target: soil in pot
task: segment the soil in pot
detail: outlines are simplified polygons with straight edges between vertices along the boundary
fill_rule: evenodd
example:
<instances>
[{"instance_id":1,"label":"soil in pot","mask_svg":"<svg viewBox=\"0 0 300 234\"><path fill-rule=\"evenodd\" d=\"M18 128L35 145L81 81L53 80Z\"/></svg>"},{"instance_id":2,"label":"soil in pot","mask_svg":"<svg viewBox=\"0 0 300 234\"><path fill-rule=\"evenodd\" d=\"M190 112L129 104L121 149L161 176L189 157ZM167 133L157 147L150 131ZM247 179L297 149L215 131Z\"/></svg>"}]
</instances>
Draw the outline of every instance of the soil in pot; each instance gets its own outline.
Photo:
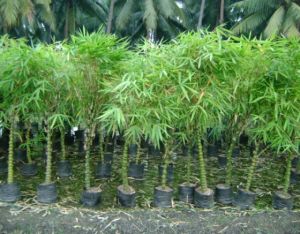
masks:
<instances>
[{"instance_id":1,"label":"soil in pot","mask_svg":"<svg viewBox=\"0 0 300 234\"><path fill-rule=\"evenodd\" d=\"M291 177L290 181L293 185L294 184L300 183L300 172L297 172L297 170L293 168L292 170L291 168Z\"/></svg>"},{"instance_id":2,"label":"soil in pot","mask_svg":"<svg viewBox=\"0 0 300 234\"><path fill-rule=\"evenodd\" d=\"M117 199L119 204L125 207L135 207L136 201L136 193L134 189L130 186L127 186L125 189L125 186L121 185L117 187Z\"/></svg>"},{"instance_id":3,"label":"soil in pot","mask_svg":"<svg viewBox=\"0 0 300 234\"><path fill-rule=\"evenodd\" d=\"M276 191L273 195L273 208L278 209L285 209L292 210L293 208L293 198L290 194L280 191Z\"/></svg>"},{"instance_id":4,"label":"soil in pot","mask_svg":"<svg viewBox=\"0 0 300 234\"><path fill-rule=\"evenodd\" d=\"M155 187L154 192L154 198L153 205L154 207L167 208L172 207L172 201L173 189L169 188L171 187L167 187L157 186L159 187Z\"/></svg>"},{"instance_id":5,"label":"soil in pot","mask_svg":"<svg viewBox=\"0 0 300 234\"><path fill-rule=\"evenodd\" d=\"M215 197L217 202L223 204L223 205L227 205L231 204L233 199L233 195L232 188L229 186L225 184L218 184L216 187L215 193Z\"/></svg>"},{"instance_id":6,"label":"soil in pot","mask_svg":"<svg viewBox=\"0 0 300 234\"><path fill-rule=\"evenodd\" d=\"M8 166L6 158L1 158L0 161L0 176L2 174L6 174L8 171Z\"/></svg>"},{"instance_id":7,"label":"soil in pot","mask_svg":"<svg viewBox=\"0 0 300 234\"><path fill-rule=\"evenodd\" d=\"M208 208L208 209L213 207L214 205L214 192L213 190L208 188L206 191L202 191L200 187L199 187L195 189L194 196L194 203L196 207L203 208Z\"/></svg>"},{"instance_id":8,"label":"soil in pot","mask_svg":"<svg viewBox=\"0 0 300 234\"><path fill-rule=\"evenodd\" d=\"M242 209L249 209L254 205L256 197L256 194L253 192L244 190L244 189L239 188L235 197L233 201L233 204L238 207Z\"/></svg>"},{"instance_id":9,"label":"soil in pot","mask_svg":"<svg viewBox=\"0 0 300 234\"><path fill-rule=\"evenodd\" d=\"M220 167L226 167L227 161L227 159L226 154L219 154L218 157L218 162Z\"/></svg>"},{"instance_id":10,"label":"soil in pot","mask_svg":"<svg viewBox=\"0 0 300 234\"><path fill-rule=\"evenodd\" d=\"M97 205L101 202L101 198L102 190L99 188L91 188L87 190L84 190L81 195L80 202L85 206L89 207L93 207Z\"/></svg>"},{"instance_id":11,"label":"soil in pot","mask_svg":"<svg viewBox=\"0 0 300 234\"><path fill-rule=\"evenodd\" d=\"M194 199L194 192L196 185L194 184L185 182L179 185L179 200L186 203L192 203Z\"/></svg>"},{"instance_id":12,"label":"soil in pot","mask_svg":"<svg viewBox=\"0 0 300 234\"><path fill-rule=\"evenodd\" d=\"M167 180L168 182L172 182L174 178L174 166L172 163L168 165L167 170ZM159 171L159 175L161 178L163 170L163 165L159 165L158 169Z\"/></svg>"},{"instance_id":13,"label":"soil in pot","mask_svg":"<svg viewBox=\"0 0 300 234\"><path fill-rule=\"evenodd\" d=\"M51 183L49 184L41 183L43 184L39 184L37 188L37 201L41 203L47 203L45 204L55 203L57 200L58 195L57 192L57 188L55 183Z\"/></svg>"},{"instance_id":14,"label":"soil in pot","mask_svg":"<svg viewBox=\"0 0 300 234\"><path fill-rule=\"evenodd\" d=\"M112 175L112 164L108 162L98 162L96 166L95 173L95 177L99 179L102 178L110 178Z\"/></svg>"},{"instance_id":15,"label":"soil in pot","mask_svg":"<svg viewBox=\"0 0 300 234\"><path fill-rule=\"evenodd\" d=\"M18 184L14 183L10 184L4 184L0 185L0 201L5 202L15 202L19 200L21 195L20 190L20 188Z\"/></svg>"},{"instance_id":16,"label":"soil in pot","mask_svg":"<svg viewBox=\"0 0 300 234\"><path fill-rule=\"evenodd\" d=\"M29 177L37 175L38 170L37 169L37 165L34 163L25 163L21 165L20 169L20 173L24 176Z\"/></svg>"},{"instance_id":17,"label":"soil in pot","mask_svg":"<svg viewBox=\"0 0 300 234\"><path fill-rule=\"evenodd\" d=\"M71 163L67 160L62 160L57 163L57 175L60 177L64 178L72 176L72 167Z\"/></svg>"},{"instance_id":18,"label":"soil in pot","mask_svg":"<svg viewBox=\"0 0 300 234\"><path fill-rule=\"evenodd\" d=\"M134 162L130 162L129 166L128 175L130 177L137 179L142 179L144 176L144 164L137 164Z\"/></svg>"}]
</instances>

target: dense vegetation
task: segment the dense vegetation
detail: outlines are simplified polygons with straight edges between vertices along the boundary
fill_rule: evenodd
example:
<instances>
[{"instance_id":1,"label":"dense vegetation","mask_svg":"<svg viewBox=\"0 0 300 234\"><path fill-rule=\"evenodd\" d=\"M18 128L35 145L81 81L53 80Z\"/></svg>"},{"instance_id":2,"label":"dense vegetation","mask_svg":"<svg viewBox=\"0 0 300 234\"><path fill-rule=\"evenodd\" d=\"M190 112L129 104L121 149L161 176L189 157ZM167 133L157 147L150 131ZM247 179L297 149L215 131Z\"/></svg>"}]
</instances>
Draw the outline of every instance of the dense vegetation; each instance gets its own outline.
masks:
<instances>
[{"instance_id":1,"label":"dense vegetation","mask_svg":"<svg viewBox=\"0 0 300 234\"><path fill-rule=\"evenodd\" d=\"M243 34L267 38L276 35L282 35L288 37L299 37L300 15L300 0L198 0L141 0L137 3L133 0L49 0L0 0L0 34L8 34L14 37L26 37L32 44L40 40L49 43L55 40L69 39L77 31L84 27L90 32L96 31L101 27L105 28L107 33L112 33L122 37L127 37L133 42L139 41L144 37L152 41L169 40L177 36L180 32L193 31L203 28L213 30L219 25L223 25L237 34Z\"/></svg>"},{"instance_id":2,"label":"dense vegetation","mask_svg":"<svg viewBox=\"0 0 300 234\"><path fill-rule=\"evenodd\" d=\"M198 207L211 208L214 202L214 190L207 180L207 168L205 155L207 144L217 146L221 144L226 151L226 177L216 187L216 201L225 204L234 204L243 208L252 207L256 194L250 190L260 156L267 153L274 155L283 155L286 159L284 179L282 190L274 193L274 208L292 208L292 197L289 193L291 173L294 179L299 180L300 168L299 162L296 169L291 170L291 161L299 154L300 132L300 75L298 65L300 53L299 40L295 38L287 39L258 40L235 36L223 29L218 28L213 32L185 33L168 44L156 44L146 41L134 50L129 50L127 42L116 37L99 32L90 34L84 31L72 38L69 44L39 45L32 47L23 39L14 40L3 36L0 41L0 113L1 123L5 130L0 141L4 142L7 135L9 143L7 148L8 172L7 183L0 186L0 201L17 201L20 197L20 187L14 180L14 153L26 148L27 158L21 173L28 176L36 175L36 165L30 156L31 148L45 144L46 160L45 181L37 187L37 201L50 204L58 199L55 181L52 176L52 158L53 144L58 141L61 146L61 158L57 165L57 172L60 177L67 177L71 175L71 166L65 151L65 140L69 141L72 127L78 126L77 137L85 157L85 186L80 200L84 205L92 206L100 202L102 190L91 181L91 152L95 147L93 143L97 137L99 144L99 160L96 170L96 177L111 177L111 159L120 160L122 183L118 188L118 201L125 206L135 206L135 188L128 182L128 177L143 178L144 166L140 160L142 149L148 146L152 153L163 153L160 168L161 180L154 193L154 206L163 207L170 207L173 190L168 184L171 158L183 145L187 159L187 174L185 183L181 184L179 190L182 200L192 202ZM239 187L235 199L233 199L232 174L235 169L233 162L234 149L240 146L241 139L245 139L242 146L251 152L251 163L243 166L247 169L247 181ZM196 187L191 177L191 156L195 152L198 156L199 182ZM119 158L114 158L113 151L116 141L123 141L123 155ZM137 159L129 165L128 154L135 155Z\"/></svg>"}]
</instances>

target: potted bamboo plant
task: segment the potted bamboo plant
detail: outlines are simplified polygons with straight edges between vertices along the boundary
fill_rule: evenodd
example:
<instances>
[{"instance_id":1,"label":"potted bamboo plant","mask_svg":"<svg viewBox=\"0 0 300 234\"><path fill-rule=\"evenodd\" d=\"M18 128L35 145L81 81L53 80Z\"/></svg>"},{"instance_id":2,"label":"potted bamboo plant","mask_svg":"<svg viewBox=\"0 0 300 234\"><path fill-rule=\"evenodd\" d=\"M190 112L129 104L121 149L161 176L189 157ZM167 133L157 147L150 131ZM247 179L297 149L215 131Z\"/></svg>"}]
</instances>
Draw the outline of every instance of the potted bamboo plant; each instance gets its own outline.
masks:
<instances>
[{"instance_id":1,"label":"potted bamboo plant","mask_svg":"<svg viewBox=\"0 0 300 234\"><path fill-rule=\"evenodd\" d=\"M101 198L101 189L98 187L91 187L91 171L90 167L91 155L90 157L91 148L97 126L102 124L99 118L102 114L105 106L109 97L108 93L104 93L104 89L111 79L118 74L119 69L118 67L120 62L126 58L127 52L127 44L118 40L114 35L106 35L100 31L96 33L88 34L83 30L80 34L72 37L71 50L73 62L76 65L77 73L74 79L74 84L75 114L79 124L85 126L85 178L84 191L82 192L81 201L85 206L94 206L100 202Z\"/></svg>"}]
</instances>

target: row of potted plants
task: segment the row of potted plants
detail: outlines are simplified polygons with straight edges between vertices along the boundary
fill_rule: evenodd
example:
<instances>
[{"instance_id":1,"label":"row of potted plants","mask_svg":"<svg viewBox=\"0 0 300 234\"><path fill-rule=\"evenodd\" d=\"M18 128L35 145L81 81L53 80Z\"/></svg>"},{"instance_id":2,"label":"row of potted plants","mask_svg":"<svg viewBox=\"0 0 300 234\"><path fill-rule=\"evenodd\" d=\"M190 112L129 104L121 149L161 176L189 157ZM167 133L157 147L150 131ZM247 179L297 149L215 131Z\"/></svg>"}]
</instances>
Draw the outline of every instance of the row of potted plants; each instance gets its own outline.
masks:
<instances>
[{"instance_id":1,"label":"row of potted plants","mask_svg":"<svg viewBox=\"0 0 300 234\"><path fill-rule=\"evenodd\" d=\"M98 187L91 186L90 151L96 132L100 133L100 143L104 140L103 132L114 135L121 134L125 139L122 159L122 185L118 187L118 196L120 203L126 206L133 206L135 190L129 185L127 176L128 160L128 147L133 144L137 145L137 153L143 138L148 139L157 148L164 146L161 186L156 187L154 205L159 206L169 206L172 189L167 186L167 173L170 156L177 141L186 144L190 151L193 144L197 146L200 182L194 193L194 202L197 207L209 207L213 205L214 191L208 187L203 150L203 143L208 129L212 129L212 134L217 140L222 135L227 147L226 179L223 184L217 186L217 196L223 203L231 203L232 154L237 141L243 133L249 136L249 144L253 149L252 163L249 169L245 188L238 191L238 199L234 201L242 207L247 208L252 204L255 196L250 190L253 176L259 156L266 150L272 149L279 153L287 153L287 158L284 191L275 193L275 207L279 208L286 207L291 208L291 197L288 193L292 159L299 151L300 96L299 92L300 82L297 64L299 60L299 44L297 39L275 39L265 41L235 37L221 28L212 33L203 32L183 34L172 42L158 45L146 42L134 50L129 50L127 42L110 35L105 35L101 32L89 34L85 32L73 37L70 44L39 45L31 49L24 40L1 38L0 76L1 104L1 121L5 127L9 128L8 177L7 184L1 186L0 197L9 197L1 200L14 201L20 197L19 187L13 180L13 163L14 141L16 123L21 120L28 126L33 122L41 122L46 135L47 159L45 182L38 187L37 196L38 201L48 203L56 201L57 197L56 187L51 178L52 150L52 136L55 129L64 132L67 126L81 125L85 130L84 144L85 160L85 186L81 200L85 205L94 205L99 201L101 192ZM100 147L100 159L104 158L103 149ZM187 187L193 187L187 180Z\"/></svg>"}]
</instances>

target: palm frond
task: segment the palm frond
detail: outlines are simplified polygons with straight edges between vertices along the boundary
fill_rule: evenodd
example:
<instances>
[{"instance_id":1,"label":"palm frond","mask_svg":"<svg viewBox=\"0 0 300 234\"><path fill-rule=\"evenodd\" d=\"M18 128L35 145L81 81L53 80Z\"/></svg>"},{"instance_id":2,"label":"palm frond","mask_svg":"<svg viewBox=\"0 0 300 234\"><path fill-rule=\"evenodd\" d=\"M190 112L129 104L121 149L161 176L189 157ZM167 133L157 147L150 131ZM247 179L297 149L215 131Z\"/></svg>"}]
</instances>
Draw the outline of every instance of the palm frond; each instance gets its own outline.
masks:
<instances>
[{"instance_id":1,"label":"palm frond","mask_svg":"<svg viewBox=\"0 0 300 234\"><path fill-rule=\"evenodd\" d=\"M131 17L134 4L134 1L132 0L127 0L120 12L117 18L116 19L116 27L117 29L122 31L123 30L127 27L129 22L130 22Z\"/></svg>"},{"instance_id":2,"label":"palm frond","mask_svg":"<svg viewBox=\"0 0 300 234\"><path fill-rule=\"evenodd\" d=\"M157 26L157 13L155 8L154 7L153 0L145 0L145 6L144 19L146 26L147 30L156 30Z\"/></svg>"},{"instance_id":3,"label":"palm frond","mask_svg":"<svg viewBox=\"0 0 300 234\"><path fill-rule=\"evenodd\" d=\"M265 29L263 33L263 35L266 39L267 38L273 35L277 35L280 32L284 18L286 12L284 6L281 6L276 10L269 20Z\"/></svg>"}]
</instances>

